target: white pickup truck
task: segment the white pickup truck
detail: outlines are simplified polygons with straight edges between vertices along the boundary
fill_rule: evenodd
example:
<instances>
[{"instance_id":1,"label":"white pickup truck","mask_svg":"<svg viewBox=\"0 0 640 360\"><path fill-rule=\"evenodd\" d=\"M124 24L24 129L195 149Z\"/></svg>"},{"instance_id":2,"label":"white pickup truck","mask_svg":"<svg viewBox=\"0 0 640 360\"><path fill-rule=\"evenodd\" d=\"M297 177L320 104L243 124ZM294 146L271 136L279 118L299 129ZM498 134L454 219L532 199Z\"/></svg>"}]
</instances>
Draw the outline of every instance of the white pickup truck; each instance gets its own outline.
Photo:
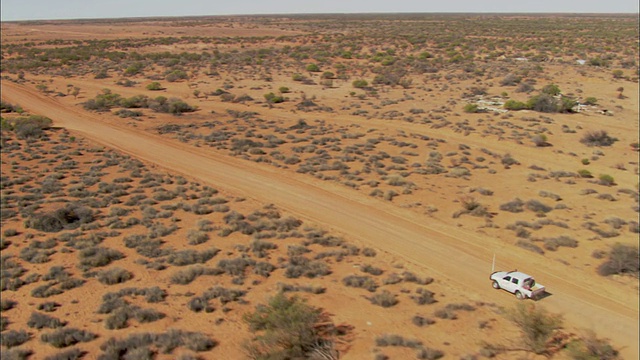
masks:
<instances>
[{"instance_id":1,"label":"white pickup truck","mask_svg":"<svg viewBox=\"0 0 640 360\"><path fill-rule=\"evenodd\" d=\"M546 291L544 286L535 282L534 278L517 270L508 272L500 271L493 272L490 277L494 289L503 289L512 293L520 300L528 298L536 299L543 295Z\"/></svg>"}]
</instances>

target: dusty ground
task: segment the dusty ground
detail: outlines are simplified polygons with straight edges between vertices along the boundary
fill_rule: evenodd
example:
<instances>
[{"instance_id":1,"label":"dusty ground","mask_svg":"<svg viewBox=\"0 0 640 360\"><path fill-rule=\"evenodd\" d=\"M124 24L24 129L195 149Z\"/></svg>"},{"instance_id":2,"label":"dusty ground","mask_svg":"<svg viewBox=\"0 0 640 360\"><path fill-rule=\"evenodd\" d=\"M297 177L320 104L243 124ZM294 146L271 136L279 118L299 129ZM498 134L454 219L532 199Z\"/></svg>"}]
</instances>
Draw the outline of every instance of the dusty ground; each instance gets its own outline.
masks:
<instances>
[{"instance_id":1,"label":"dusty ground","mask_svg":"<svg viewBox=\"0 0 640 360\"><path fill-rule=\"evenodd\" d=\"M37 151L52 156L54 146L62 142L79 164L66 178L65 192L98 160L89 149L103 147L108 154L124 154L140 161L162 178L183 177L197 194L205 184L220 190L232 209L246 214L270 204L310 226L324 229L361 249L369 246L379 254L372 259L359 255L326 258L333 273L310 281L327 289L324 294L304 296L331 314L333 322L354 327L342 358L371 358L379 351L393 358L413 357L414 349L376 347L375 338L388 332L422 340L427 346L442 350L448 359L481 353L482 342L512 343L514 328L498 310L515 306L515 297L491 289L488 278L494 253L500 269L518 269L533 274L552 294L536 304L564 316L566 333L580 334L587 328L608 339L629 359L638 357L638 278L598 275L596 269L605 260L592 257L597 250L606 253L614 243L637 245L637 230L638 153L629 145L638 141L638 83L630 69L621 70L631 81L611 76L612 68L579 66L568 55L564 62L544 63L527 77L536 79L536 90L551 82L582 99L595 96L599 103L575 114L547 114L526 110L465 113L464 105L479 98L463 95L484 86L484 98L502 102L508 97L524 101L530 96L498 83L510 71L537 68L529 63L499 59L482 62L496 74L491 78L454 67L441 70L443 76L407 75L413 82L409 87L376 85L376 93L353 88L352 81L361 77L371 81L375 74L362 70L369 60L354 58L352 77L321 85L320 73L304 71L307 62L283 61L284 67L267 74L258 65L230 68L220 65L212 75L191 68L188 81L168 82L160 79L161 66L148 67L145 73L128 77L138 83L131 87L116 86L117 76L100 79L69 66L64 77L39 69L21 75L3 73L2 99L35 114L47 116L59 127ZM278 268L268 279L249 274L244 282L247 303L232 304L231 311L202 316L186 309L185 292L198 293L213 285L206 275L187 285L170 284L170 276L179 269L152 270L136 261L145 257L121 245L127 235L144 233L143 225L126 228L101 244L124 252L126 257L113 263L134 273L136 277L121 285L105 286L90 276L83 286L50 298L63 305L54 315L67 319L72 326L98 333L99 339L79 346L93 355L107 338L142 331L161 331L169 327L205 332L221 344L202 355L206 358L229 354L242 358L240 344L250 336L240 317L276 291L278 282L290 282ZM237 20L227 23L168 26L162 22L132 24L3 24L3 43L18 44L24 41L139 38L174 36L213 36L214 41L169 44L156 51L188 52L283 47L285 42L311 44L303 35L284 40L270 37L304 33L305 26L284 20L279 25ZM168 316L161 320L116 331L103 328L104 315L95 314L103 294L131 284L141 288L158 285L169 294L164 302L154 307ZM127 98L136 95L180 97L199 110L179 117L143 110L140 118L126 120L108 112L88 112L81 105L106 88ZM435 283L424 286L404 282L380 287L397 295L400 303L388 309L368 303L369 291L343 286L340 280L370 263L389 273L407 270L424 277L434 277ZM2 295L18 302L17 310L8 310L9 329L26 329L35 337L23 346L35 351L38 358L54 349L36 339L40 332L24 326L38 302L29 295L40 281ZM3 145L2 183L25 175L31 183L53 171ZM203 217L223 226L222 214L201 216L174 209L179 229L163 238L165 248L184 249L186 233ZM22 218L3 219L3 227L18 230L3 254L18 256L33 238L46 241L51 235L24 228ZM204 265L244 253L236 244L250 245L251 236L235 233L228 237L215 236L195 248L203 250L213 246L223 251ZM472 304L477 310L422 328L411 324L411 317L419 313L432 318L434 311L450 303ZM30 273L44 274L52 266L61 264L81 278L73 256L58 245L46 264L23 263ZM578 141L585 133L604 129L619 140L609 147L589 147ZM545 203L551 210L510 212L500 206L517 198ZM300 241L289 233L265 258L275 266L287 257L287 246ZM422 286L436 293L437 304L416 306L409 296ZM116 155L118 167L105 172L99 181L112 183L128 170L121 155ZM487 209L481 217L457 213L471 197ZM290 88L284 103L268 104L262 95L284 86ZM243 102L226 101L210 93L229 84L228 92L251 97ZM547 248L544 243L562 235L577 240L577 247ZM219 37L267 36L254 44L240 40L230 45ZM434 157L439 157L439 173L420 171ZM601 173L615 177L615 186L605 186L595 183ZM535 147L532 137L544 133L551 146ZM166 89L153 93L144 87L157 79ZM109 224L109 205L100 211L100 225ZM292 81L292 73L302 73L315 84ZM231 276L222 276L214 283L234 288ZM48 194L39 205L41 211L58 198ZM588 169L596 179L576 176L579 169ZM137 205L128 216L147 217ZM154 45L136 48L142 53L154 53ZM26 188L13 185L10 190L23 195ZM74 86L80 90L78 96L67 95ZM132 176L132 187L144 187ZM312 255L323 252L312 244ZM507 352L504 359L521 355ZM162 186L174 191L175 183ZM239 148L237 140L250 144ZM59 46L44 42L43 47Z\"/></svg>"}]
</instances>

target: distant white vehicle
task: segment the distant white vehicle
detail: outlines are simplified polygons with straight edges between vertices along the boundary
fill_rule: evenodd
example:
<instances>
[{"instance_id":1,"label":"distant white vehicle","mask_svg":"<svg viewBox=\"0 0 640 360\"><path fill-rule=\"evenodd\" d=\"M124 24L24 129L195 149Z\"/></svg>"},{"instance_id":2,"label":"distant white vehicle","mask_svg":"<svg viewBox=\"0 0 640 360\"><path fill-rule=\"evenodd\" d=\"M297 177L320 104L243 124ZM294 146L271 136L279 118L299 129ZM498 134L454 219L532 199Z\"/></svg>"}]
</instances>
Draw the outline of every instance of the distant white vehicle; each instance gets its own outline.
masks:
<instances>
[{"instance_id":1,"label":"distant white vehicle","mask_svg":"<svg viewBox=\"0 0 640 360\"><path fill-rule=\"evenodd\" d=\"M516 297L521 300L528 298L536 299L543 295L546 291L544 286L536 283L533 277L524 273L516 271L507 272L501 271L493 272L490 277L494 289L503 289L515 294Z\"/></svg>"}]
</instances>

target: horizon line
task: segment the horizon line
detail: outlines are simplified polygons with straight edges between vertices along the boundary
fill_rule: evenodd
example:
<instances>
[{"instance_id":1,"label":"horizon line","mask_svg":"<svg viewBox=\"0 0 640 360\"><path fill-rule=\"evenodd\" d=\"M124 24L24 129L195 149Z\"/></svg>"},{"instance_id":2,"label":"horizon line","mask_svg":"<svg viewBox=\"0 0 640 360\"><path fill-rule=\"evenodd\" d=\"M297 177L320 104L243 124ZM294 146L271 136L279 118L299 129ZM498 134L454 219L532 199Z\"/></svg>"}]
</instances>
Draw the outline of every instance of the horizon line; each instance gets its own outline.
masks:
<instances>
[{"instance_id":1,"label":"horizon line","mask_svg":"<svg viewBox=\"0 0 640 360\"><path fill-rule=\"evenodd\" d=\"M44 18L22 19L0 19L0 22L13 22L60 21L95 20L129 20L186 18L236 17L259 17L288 16L313 16L360 15L504 15L548 15L578 15L601 16L613 16L611 15L623 16L640 15L639 11L633 12L348 12L326 13L322 12L298 13L244 13L228 14L206 15L160 15L138 16L104 17L87 17L65 18Z\"/></svg>"}]
</instances>

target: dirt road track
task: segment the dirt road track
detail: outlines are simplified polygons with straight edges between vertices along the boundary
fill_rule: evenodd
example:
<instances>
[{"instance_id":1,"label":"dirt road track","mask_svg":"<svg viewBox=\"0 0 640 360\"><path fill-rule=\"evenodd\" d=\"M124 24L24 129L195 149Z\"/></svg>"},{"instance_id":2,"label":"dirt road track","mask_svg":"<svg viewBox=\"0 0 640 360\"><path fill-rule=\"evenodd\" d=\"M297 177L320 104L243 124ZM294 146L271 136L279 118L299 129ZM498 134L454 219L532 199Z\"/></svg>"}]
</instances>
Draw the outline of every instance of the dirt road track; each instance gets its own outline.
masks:
<instances>
[{"instance_id":1,"label":"dirt road track","mask_svg":"<svg viewBox=\"0 0 640 360\"><path fill-rule=\"evenodd\" d=\"M105 123L92 114L66 106L29 88L2 81L2 96L4 100L18 104L30 112L45 115L54 120L54 125L69 129L106 146L117 149L145 161L196 179L201 182L267 203L272 203L303 218L340 232L348 237L395 255L423 269L425 274L460 290L466 291L471 298L506 306L514 306L515 298L491 289L488 278L492 253L496 252L501 269L531 269L539 281L548 287L553 295L539 302L551 311L565 315L566 325L595 330L598 335L609 338L621 349L626 359L638 359L638 297L633 291L604 279L589 277L553 260L539 257L519 249L503 250L496 240L477 233L434 221L428 218L385 202L371 198L344 187L318 181L307 176L290 173L284 174L278 169L233 158L147 133L137 132L134 128Z\"/></svg>"}]
</instances>

